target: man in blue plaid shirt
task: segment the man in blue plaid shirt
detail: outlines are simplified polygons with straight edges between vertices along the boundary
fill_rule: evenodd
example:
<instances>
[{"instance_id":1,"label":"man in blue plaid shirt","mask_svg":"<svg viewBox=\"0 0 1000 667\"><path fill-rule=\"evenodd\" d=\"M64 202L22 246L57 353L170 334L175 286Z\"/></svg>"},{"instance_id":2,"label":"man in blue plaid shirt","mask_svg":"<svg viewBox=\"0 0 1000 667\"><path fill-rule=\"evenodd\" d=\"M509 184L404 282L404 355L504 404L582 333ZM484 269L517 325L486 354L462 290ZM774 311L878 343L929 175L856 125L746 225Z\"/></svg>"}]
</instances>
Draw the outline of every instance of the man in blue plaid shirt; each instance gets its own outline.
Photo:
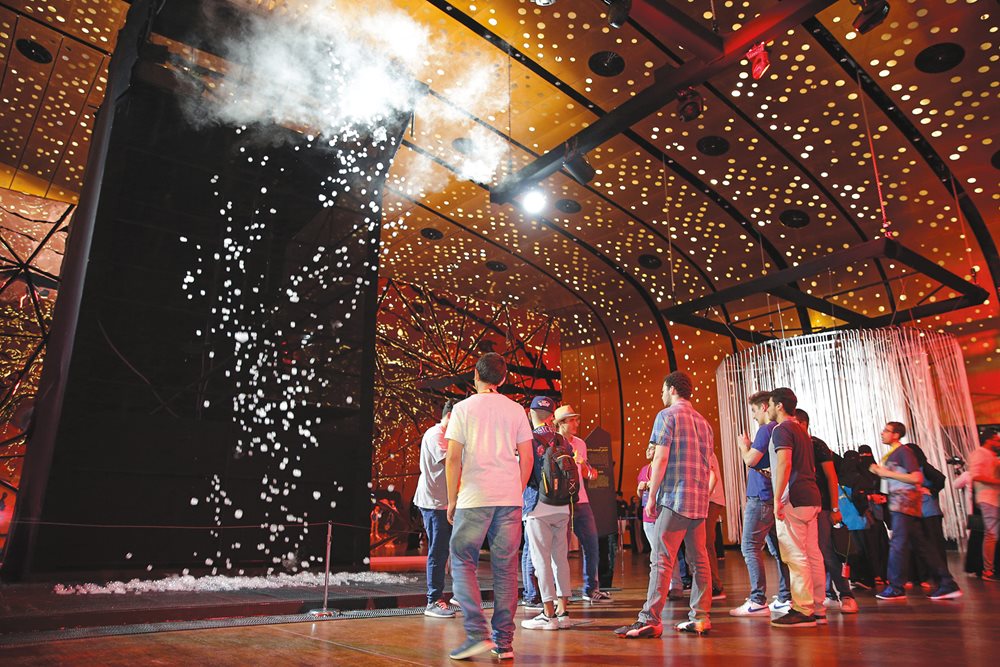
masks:
<instances>
[{"instance_id":1,"label":"man in blue plaid shirt","mask_svg":"<svg viewBox=\"0 0 1000 667\"><path fill-rule=\"evenodd\" d=\"M658 542L656 559L651 568L646 602L635 623L614 630L618 636L628 638L659 637L662 633L661 613L668 596L668 589L680 542L684 541L689 565L693 565L694 576L690 600L689 620L676 624L675 629L682 631L704 633L710 629L711 577L704 525L709 510L709 479L714 436L711 426L691 405L692 381L684 372L673 372L665 378L661 395L665 408L656 417L650 441L655 447L649 482L650 493L646 508L647 514L656 516L654 535Z\"/></svg>"}]
</instances>

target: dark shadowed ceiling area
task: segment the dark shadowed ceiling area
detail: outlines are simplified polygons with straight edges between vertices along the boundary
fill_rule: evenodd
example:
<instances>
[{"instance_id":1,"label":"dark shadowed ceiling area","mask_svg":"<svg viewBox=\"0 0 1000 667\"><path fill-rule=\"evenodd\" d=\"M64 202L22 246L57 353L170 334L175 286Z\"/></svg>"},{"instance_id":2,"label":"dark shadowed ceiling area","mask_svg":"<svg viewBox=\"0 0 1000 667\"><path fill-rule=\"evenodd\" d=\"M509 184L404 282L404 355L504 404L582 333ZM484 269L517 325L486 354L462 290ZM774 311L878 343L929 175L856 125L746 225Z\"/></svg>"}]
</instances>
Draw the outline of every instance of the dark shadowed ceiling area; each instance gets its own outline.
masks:
<instances>
[{"instance_id":1,"label":"dark shadowed ceiling area","mask_svg":"<svg viewBox=\"0 0 1000 667\"><path fill-rule=\"evenodd\" d=\"M847 0L633 0L630 18L618 29L608 25L609 6L599 0L561 0L544 7L527 0L451 3L440 0L399 0L381 3L325 3L351 20L384 7L402 9L448 47L430 54L413 76L428 86L393 165L386 190L381 270L385 276L559 315L565 349L611 340L635 368L651 350L664 353L659 362L705 362L764 337L908 321L907 309L924 306L918 325L962 333L966 352L991 365L1000 353L996 339L1000 266L996 244L1000 203L1000 62L1000 7L987 0L893 0L886 20L863 35L851 27L860 7ZM79 191L93 115L102 98L107 62L129 4L112 0L0 2L0 186L73 202ZM875 253L843 258L841 252L887 237L984 292L952 312L934 312L930 305L962 296L961 290L923 265ZM195 50L170 36L159 42L212 75L228 66L208 49ZM255 1L231 3L261 14L303 11L303 3ZM540 213L529 215L521 209L522 186L537 185L548 197ZM802 264L810 270L766 291L749 282ZM745 49L763 40L771 68L754 80ZM704 107L695 119L681 120L677 98L689 85ZM461 165L496 150L494 170L471 179ZM737 287L697 311L677 307ZM594 173L589 183L579 173L584 155ZM692 341L704 332L715 332L707 347ZM475 86L493 95L466 95ZM530 177L547 164L550 176Z\"/></svg>"}]
</instances>

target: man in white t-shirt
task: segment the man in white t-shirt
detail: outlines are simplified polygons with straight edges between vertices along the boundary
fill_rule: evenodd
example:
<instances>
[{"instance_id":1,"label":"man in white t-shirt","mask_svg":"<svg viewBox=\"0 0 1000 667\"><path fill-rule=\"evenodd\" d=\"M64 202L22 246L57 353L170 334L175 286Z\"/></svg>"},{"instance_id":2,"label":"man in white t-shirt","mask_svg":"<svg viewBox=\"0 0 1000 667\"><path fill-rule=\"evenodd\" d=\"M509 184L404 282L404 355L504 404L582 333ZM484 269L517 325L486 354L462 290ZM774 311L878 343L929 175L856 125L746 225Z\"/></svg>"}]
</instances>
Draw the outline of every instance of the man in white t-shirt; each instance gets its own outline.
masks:
<instances>
[{"instance_id":1,"label":"man in white t-shirt","mask_svg":"<svg viewBox=\"0 0 1000 667\"><path fill-rule=\"evenodd\" d=\"M453 405L452 401L446 401L443 408L441 421L428 429L422 438L419 463L420 475L412 503L420 509L428 540L426 575L427 583L427 604L424 615L436 618L453 618L456 610L444 600L445 565L447 561L451 534L451 525L448 521L446 508L448 503L447 486L445 472L445 461L447 450L447 442L444 437Z\"/></svg>"},{"instance_id":2,"label":"man in white t-shirt","mask_svg":"<svg viewBox=\"0 0 1000 667\"><path fill-rule=\"evenodd\" d=\"M579 499L574 508L572 523L572 528L580 543L583 559L583 596L586 601L595 602L610 599L610 594L600 590L598 574L599 548L596 523L587 493L585 483L581 483ZM581 481L597 479L597 471L587 463L587 449L585 441L577 436L579 425L579 415L567 404L556 409L554 423L559 432L573 447L574 457L578 463Z\"/></svg>"},{"instance_id":3,"label":"man in white t-shirt","mask_svg":"<svg viewBox=\"0 0 1000 667\"><path fill-rule=\"evenodd\" d=\"M464 616L465 642L449 654L452 659L460 660L491 650L498 659L513 659L512 644L518 593L518 553L522 532L522 495L533 467L532 434L522 406L497 392L506 379L507 368L503 357L495 353L486 353L477 361L474 379L477 393L454 405L445 435L448 445L446 468L448 499L447 516L453 527L450 549L452 563L453 591ZM480 547L487 536L490 544L494 599L492 637L481 607L482 602L477 573Z\"/></svg>"},{"instance_id":4,"label":"man in white t-shirt","mask_svg":"<svg viewBox=\"0 0 1000 667\"><path fill-rule=\"evenodd\" d=\"M983 518L984 527L982 580L987 581L997 581L994 559L997 543L1000 538L1000 461L997 456L1000 451L1000 433L994 429L989 429L981 435L981 446L972 452L969 458L969 471L973 481L974 498Z\"/></svg>"}]
</instances>

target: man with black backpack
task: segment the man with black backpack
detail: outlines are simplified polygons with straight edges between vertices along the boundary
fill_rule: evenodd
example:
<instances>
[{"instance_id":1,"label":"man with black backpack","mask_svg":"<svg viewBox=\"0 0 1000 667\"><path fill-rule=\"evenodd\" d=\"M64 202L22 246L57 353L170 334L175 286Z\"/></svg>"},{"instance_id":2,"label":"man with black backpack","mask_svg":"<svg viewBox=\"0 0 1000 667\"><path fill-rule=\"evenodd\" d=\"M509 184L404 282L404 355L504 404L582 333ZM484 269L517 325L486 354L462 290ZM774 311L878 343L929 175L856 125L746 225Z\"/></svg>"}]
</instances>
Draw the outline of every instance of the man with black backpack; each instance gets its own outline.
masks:
<instances>
[{"instance_id":1,"label":"man with black backpack","mask_svg":"<svg viewBox=\"0 0 1000 667\"><path fill-rule=\"evenodd\" d=\"M543 609L539 615L521 622L522 628L536 630L557 630L569 623L566 601L571 592L567 542L572 503L577 500L580 482L572 448L564 438L544 425L534 430L532 445L533 451L533 464L532 473L523 495L523 509L526 543L534 569Z\"/></svg>"}]
</instances>

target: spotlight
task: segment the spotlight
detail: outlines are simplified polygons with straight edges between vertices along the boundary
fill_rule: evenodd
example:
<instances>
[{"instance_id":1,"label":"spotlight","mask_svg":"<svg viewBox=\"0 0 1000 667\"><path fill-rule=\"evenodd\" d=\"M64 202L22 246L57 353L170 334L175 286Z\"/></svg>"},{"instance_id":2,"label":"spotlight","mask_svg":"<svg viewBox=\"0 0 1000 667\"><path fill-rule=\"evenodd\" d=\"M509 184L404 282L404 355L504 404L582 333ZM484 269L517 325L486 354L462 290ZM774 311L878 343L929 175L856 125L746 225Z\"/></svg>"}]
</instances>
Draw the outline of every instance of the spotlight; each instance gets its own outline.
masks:
<instances>
[{"instance_id":1,"label":"spotlight","mask_svg":"<svg viewBox=\"0 0 1000 667\"><path fill-rule=\"evenodd\" d=\"M617 29L622 27L628 20L632 4L632 0L604 0L609 4L608 15L609 26Z\"/></svg>"},{"instance_id":2,"label":"spotlight","mask_svg":"<svg viewBox=\"0 0 1000 667\"><path fill-rule=\"evenodd\" d=\"M533 0L536 5L544 7L547 6L554 4L556 0Z\"/></svg>"},{"instance_id":3,"label":"spotlight","mask_svg":"<svg viewBox=\"0 0 1000 667\"><path fill-rule=\"evenodd\" d=\"M685 88L677 92L677 115L684 121L689 122L698 118L702 113L704 109L704 101L701 95L693 88Z\"/></svg>"},{"instance_id":4,"label":"spotlight","mask_svg":"<svg viewBox=\"0 0 1000 667\"><path fill-rule=\"evenodd\" d=\"M758 80L766 73L770 66L768 53L763 42L755 45L747 51L746 56L751 63L751 71L753 79Z\"/></svg>"},{"instance_id":5,"label":"spotlight","mask_svg":"<svg viewBox=\"0 0 1000 667\"><path fill-rule=\"evenodd\" d=\"M861 34L865 34L881 24L886 17L890 9L888 0L851 0L853 4L859 5L862 9L854 20L852 26Z\"/></svg>"},{"instance_id":6,"label":"spotlight","mask_svg":"<svg viewBox=\"0 0 1000 667\"><path fill-rule=\"evenodd\" d=\"M588 184L596 175L596 171L589 163L584 155L577 154L566 159L563 164L565 171L575 180L582 185Z\"/></svg>"},{"instance_id":7,"label":"spotlight","mask_svg":"<svg viewBox=\"0 0 1000 667\"><path fill-rule=\"evenodd\" d=\"M537 188L527 191L523 196L521 202L522 207L525 212L533 215L541 212L545 207L547 203L547 198L543 192Z\"/></svg>"}]
</instances>

